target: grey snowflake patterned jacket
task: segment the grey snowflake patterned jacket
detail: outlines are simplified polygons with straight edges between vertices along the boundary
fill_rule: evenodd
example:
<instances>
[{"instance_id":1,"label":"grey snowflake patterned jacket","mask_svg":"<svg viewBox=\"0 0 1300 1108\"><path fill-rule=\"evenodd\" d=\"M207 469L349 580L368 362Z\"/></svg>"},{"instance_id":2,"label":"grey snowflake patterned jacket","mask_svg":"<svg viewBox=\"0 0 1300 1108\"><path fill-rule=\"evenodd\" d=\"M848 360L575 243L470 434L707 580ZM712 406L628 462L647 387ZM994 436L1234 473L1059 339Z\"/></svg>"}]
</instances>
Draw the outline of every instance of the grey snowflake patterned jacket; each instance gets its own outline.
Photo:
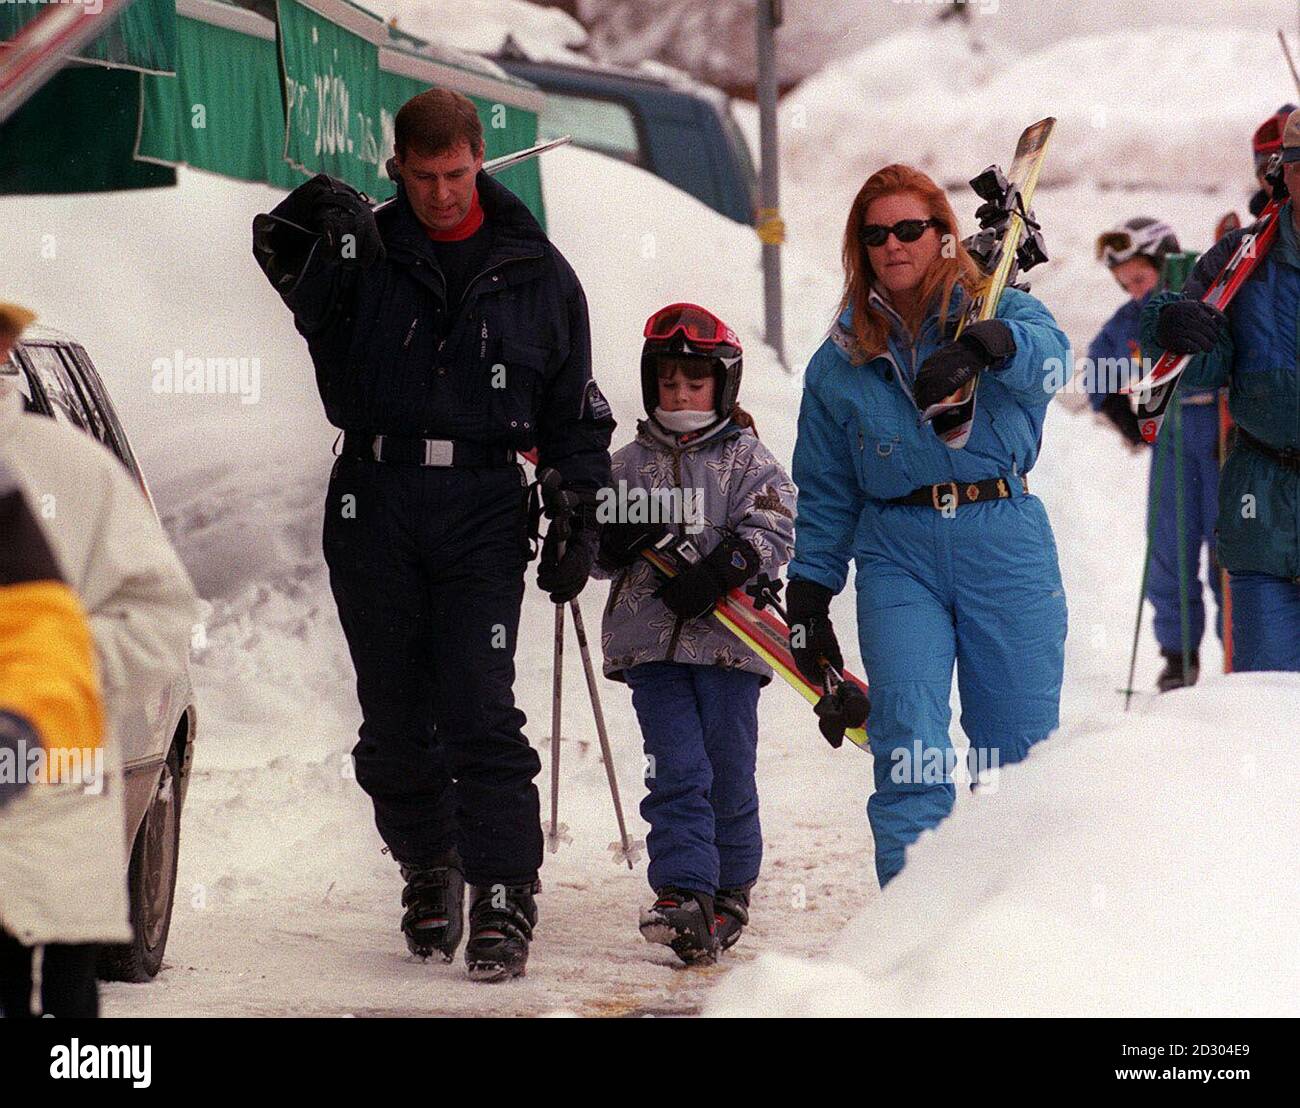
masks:
<instances>
[{"instance_id":1,"label":"grey snowflake patterned jacket","mask_svg":"<svg viewBox=\"0 0 1300 1108\"><path fill-rule=\"evenodd\" d=\"M689 536L703 555L715 548L723 529L730 529L753 546L761 560L761 571L777 577L793 551L795 487L782 466L751 430L729 423L686 444L648 420L643 420L634 441L616 452L612 459L612 489L630 501L657 492L660 505L672 500L686 508L671 521L676 534ZM646 662L661 661L740 668L771 679L772 669L711 616L681 620L653 595L664 578L641 558L628 567L611 572L597 564L592 575L598 578L613 578L603 617L601 641L606 676L621 681L621 671Z\"/></svg>"}]
</instances>

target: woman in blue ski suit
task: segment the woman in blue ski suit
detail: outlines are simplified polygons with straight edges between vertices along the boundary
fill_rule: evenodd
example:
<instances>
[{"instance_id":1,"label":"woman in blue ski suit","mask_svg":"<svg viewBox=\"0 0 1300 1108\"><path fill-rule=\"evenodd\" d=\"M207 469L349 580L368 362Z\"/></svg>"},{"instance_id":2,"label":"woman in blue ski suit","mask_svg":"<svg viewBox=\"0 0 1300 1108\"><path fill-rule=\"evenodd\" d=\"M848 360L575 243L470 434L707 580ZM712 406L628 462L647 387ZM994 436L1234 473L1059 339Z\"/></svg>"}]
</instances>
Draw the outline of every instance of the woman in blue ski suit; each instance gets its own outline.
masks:
<instances>
[{"instance_id":1,"label":"woman in blue ski suit","mask_svg":"<svg viewBox=\"0 0 1300 1108\"><path fill-rule=\"evenodd\" d=\"M1067 618L1055 543L1044 508L1024 478L1038 457L1045 411L1068 358L1068 341L1041 303L1016 289L1005 292L995 319L969 326L955 343L948 338L978 270L958 241L956 220L944 193L923 172L894 164L869 177L853 203L844 238L846 290L840 318L808 366L792 464L798 495L795 554L789 568L788 606L796 661L805 675L820 683L824 661L843 663L828 615L830 599L845 586L849 558L856 562L858 632L873 707L867 725L875 762L875 792L868 804L881 885L900 872L906 846L946 817L955 802L949 699L955 662L965 730L980 768L1019 761L1057 726ZM918 414L980 373L972 434L963 449L950 449Z\"/></svg>"}]
</instances>

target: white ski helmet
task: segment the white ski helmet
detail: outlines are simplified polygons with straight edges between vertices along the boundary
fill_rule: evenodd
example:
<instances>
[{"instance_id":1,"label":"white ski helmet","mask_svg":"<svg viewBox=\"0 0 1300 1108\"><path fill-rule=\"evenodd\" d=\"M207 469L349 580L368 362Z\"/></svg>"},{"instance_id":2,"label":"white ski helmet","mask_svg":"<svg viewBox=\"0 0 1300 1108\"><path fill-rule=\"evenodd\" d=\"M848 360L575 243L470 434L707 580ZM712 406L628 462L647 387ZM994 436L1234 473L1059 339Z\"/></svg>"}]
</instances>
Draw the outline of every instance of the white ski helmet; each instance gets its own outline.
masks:
<instances>
[{"instance_id":1,"label":"white ski helmet","mask_svg":"<svg viewBox=\"0 0 1300 1108\"><path fill-rule=\"evenodd\" d=\"M1098 236L1096 244L1096 256L1111 269L1135 257L1145 257L1159 269L1167 255L1180 252L1180 245L1171 227L1162 221L1151 217L1140 216L1128 219L1117 227Z\"/></svg>"}]
</instances>

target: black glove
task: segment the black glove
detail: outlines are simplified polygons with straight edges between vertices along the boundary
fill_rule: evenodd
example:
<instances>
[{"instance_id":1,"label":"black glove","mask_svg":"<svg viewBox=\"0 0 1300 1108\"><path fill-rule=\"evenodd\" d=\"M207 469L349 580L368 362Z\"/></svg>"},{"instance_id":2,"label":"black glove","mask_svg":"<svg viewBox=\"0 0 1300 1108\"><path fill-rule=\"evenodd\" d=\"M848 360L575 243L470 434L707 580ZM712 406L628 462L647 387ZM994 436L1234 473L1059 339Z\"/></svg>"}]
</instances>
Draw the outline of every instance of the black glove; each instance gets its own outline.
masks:
<instances>
[{"instance_id":1,"label":"black glove","mask_svg":"<svg viewBox=\"0 0 1300 1108\"><path fill-rule=\"evenodd\" d=\"M253 222L254 255L276 289L291 287L298 279L312 251L324 240L324 248L334 260L357 261L366 266L384 258L385 250L370 205L365 196L349 186L324 174L318 174L292 192L270 213L256 215Z\"/></svg>"},{"instance_id":2,"label":"black glove","mask_svg":"<svg viewBox=\"0 0 1300 1108\"><path fill-rule=\"evenodd\" d=\"M801 579L789 580L786 589L786 610L791 633L791 652L798 670L816 686L822 687L825 667L823 659L839 671L843 671L843 657L829 615L829 606L833 595L830 589L815 582Z\"/></svg>"},{"instance_id":3,"label":"black glove","mask_svg":"<svg viewBox=\"0 0 1300 1108\"><path fill-rule=\"evenodd\" d=\"M1178 354L1200 354L1210 351L1215 345L1226 321L1225 315L1217 309L1201 301L1184 299L1171 302L1160 310L1156 330L1156 340L1165 350Z\"/></svg>"},{"instance_id":4,"label":"black glove","mask_svg":"<svg viewBox=\"0 0 1300 1108\"><path fill-rule=\"evenodd\" d=\"M603 524L600 530L598 560L601 565L609 569L620 569L633 563L641 552L670 532L671 528L665 523L633 523L617 521Z\"/></svg>"},{"instance_id":5,"label":"black glove","mask_svg":"<svg viewBox=\"0 0 1300 1108\"><path fill-rule=\"evenodd\" d=\"M913 391L917 407L923 411L955 392L986 368L1015 354L1016 346L1010 328L1003 321L992 319L975 323L966 328L956 340L943 346L928 357L918 371Z\"/></svg>"},{"instance_id":6,"label":"black glove","mask_svg":"<svg viewBox=\"0 0 1300 1108\"><path fill-rule=\"evenodd\" d=\"M727 592L743 584L760 569L761 559L751 544L735 535L727 535L707 556L693 566L667 581L654 594L677 616L684 619L696 618L707 614Z\"/></svg>"},{"instance_id":7,"label":"black glove","mask_svg":"<svg viewBox=\"0 0 1300 1108\"><path fill-rule=\"evenodd\" d=\"M842 744L845 731L850 728L864 726L871 708L869 697L852 681L844 680L836 687L835 691L822 697L814 707L819 721L819 729L832 747L838 749Z\"/></svg>"},{"instance_id":8,"label":"black glove","mask_svg":"<svg viewBox=\"0 0 1300 1108\"><path fill-rule=\"evenodd\" d=\"M594 503L582 503L564 517L552 519L543 542L537 577L539 587L550 595L552 602L558 604L566 603L579 595L588 580L595 559L599 538L599 527L595 518Z\"/></svg>"},{"instance_id":9,"label":"black glove","mask_svg":"<svg viewBox=\"0 0 1300 1108\"><path fill-rule=\"evenodd\" d=\"M364 196L340 182L331 182L335 186L330 192L322 194L317 202L314 214L327 249L342 260L359 262L362 267L367 267L384 258L386 253L371 207Z\"/></svg>"},{"instance_id":10,"label":"black glove","mask_svg":"<svg viewBox=\"0 0 1300 1108\"><path fill-rule=\"evenodd\" d=\"M1140 446L1146 445L1142 436L1138 419L1126 397L1118 394L1108 394L1103 398L1099 410L1116 428L1129 443Z\"/></svg>"}]
</instances>

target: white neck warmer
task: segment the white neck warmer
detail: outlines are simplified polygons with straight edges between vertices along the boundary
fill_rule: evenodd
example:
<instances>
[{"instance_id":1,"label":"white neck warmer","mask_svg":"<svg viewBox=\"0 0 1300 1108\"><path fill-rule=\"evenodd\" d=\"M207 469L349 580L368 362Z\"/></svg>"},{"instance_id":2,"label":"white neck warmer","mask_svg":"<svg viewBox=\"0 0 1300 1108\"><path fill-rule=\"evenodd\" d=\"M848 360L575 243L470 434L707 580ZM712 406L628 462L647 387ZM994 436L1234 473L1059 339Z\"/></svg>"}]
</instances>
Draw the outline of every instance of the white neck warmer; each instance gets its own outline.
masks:
<instances>
[{"instance_id":1,"label":"white neck warmer","mask_svg":"<svg viewBox=\"0 0 1300 1108\"><path fill-rule=\"evenodd\" d=\"M719 418L715 411L680 410L676 411L667 411L658 405L654 412L654 419L663 427L677 434L682 434L704 430L718 422Z\"/></svg>"}]
</instances>

